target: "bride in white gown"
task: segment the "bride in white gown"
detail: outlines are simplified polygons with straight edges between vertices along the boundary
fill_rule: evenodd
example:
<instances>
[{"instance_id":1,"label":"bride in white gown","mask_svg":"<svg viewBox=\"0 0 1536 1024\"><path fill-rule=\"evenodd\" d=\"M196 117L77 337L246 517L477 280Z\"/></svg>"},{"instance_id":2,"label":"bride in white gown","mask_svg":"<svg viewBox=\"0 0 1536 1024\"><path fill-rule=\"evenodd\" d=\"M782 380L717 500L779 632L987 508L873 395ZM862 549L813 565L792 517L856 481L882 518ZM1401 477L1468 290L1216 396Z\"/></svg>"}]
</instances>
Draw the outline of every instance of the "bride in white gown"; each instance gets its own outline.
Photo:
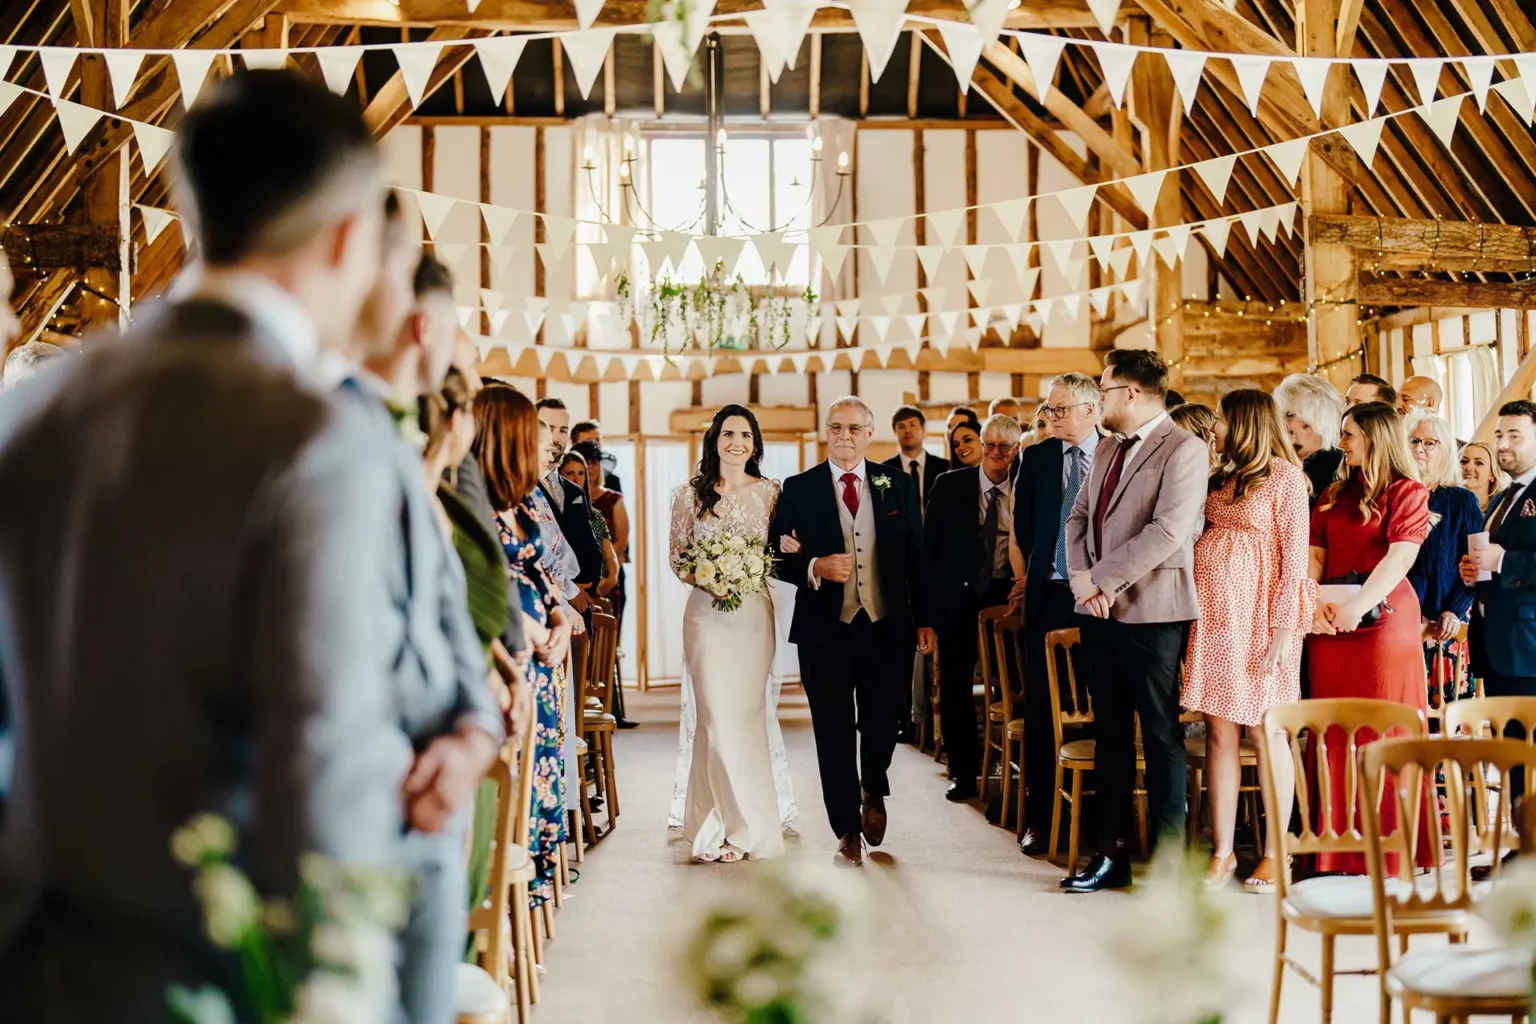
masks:
<instances>
[{"instance_id":1,"label":"bride in white gown","mask_svg":"<svg viewBox=\"0 0 1536 1024\"><path fill-rule=\"evenodd\" d=\"M734 612L718 611L707 591L693 589L683 619L685 669L678 777L669 823L682 826L696 860L734 862L747 856L764 859L779 856L784 850L783 833L796 814L783 743L776 716L777 688L771 671L775 645L775 611L769 593L748 596ZM779 483L758 475L763 448L755 417L743 406L726 406L719 411L705 435L698 475L673 495L670 537L671 566L685 584L693 584L681 568L679 555L696 539L723 533L766 544L778 499Z\"/></svg>"}]
</instances>

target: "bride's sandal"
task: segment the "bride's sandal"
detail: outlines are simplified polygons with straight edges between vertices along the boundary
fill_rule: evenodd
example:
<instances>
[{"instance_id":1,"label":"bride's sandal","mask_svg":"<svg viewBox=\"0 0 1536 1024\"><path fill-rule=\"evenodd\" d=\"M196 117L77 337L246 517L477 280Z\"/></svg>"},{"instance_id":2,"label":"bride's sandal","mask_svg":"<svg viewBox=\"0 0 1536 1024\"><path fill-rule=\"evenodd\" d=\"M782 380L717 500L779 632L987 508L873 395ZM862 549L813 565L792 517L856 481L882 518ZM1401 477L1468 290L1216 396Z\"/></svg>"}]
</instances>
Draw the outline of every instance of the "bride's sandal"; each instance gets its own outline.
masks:
<instances>
[{"instance_id":1,"label":"bride's sandal","mask_svg":"<svg viewBox=\"0 0 1536 1024\"><path fill-rule=\"evenodd\" d=\"M1203 881L1208 888L1219 888L1228 884L1233 877L1237 868L1237 860L1235 854L1229 854L1225 857L1219 857L1213 856L1204 876Z\"/></svg>"},{"instance_id":2,"label":"bride's sandal","mask_svg":"<svg viewBox=\"0 0 1536 1024\"><path fill-rule=\"evenodd\" d=\"M1278 864L1274 857L1266 856L1260 862L1248 878L1243 881L1244 892L1264 894L1273 891L1276 886Z\"/></svg>"},{"instance_id":3,"label":"bride's sandal","mask_svg":"<svg viewBox=\"0 0 1536 1024\"><path fill-rule=\"evenodd\" d=\"M746 854L742 851L727 844L723 846L720 851L717 859L719 863L736 863L746 859Z\"/></svg>"}]
</instances>

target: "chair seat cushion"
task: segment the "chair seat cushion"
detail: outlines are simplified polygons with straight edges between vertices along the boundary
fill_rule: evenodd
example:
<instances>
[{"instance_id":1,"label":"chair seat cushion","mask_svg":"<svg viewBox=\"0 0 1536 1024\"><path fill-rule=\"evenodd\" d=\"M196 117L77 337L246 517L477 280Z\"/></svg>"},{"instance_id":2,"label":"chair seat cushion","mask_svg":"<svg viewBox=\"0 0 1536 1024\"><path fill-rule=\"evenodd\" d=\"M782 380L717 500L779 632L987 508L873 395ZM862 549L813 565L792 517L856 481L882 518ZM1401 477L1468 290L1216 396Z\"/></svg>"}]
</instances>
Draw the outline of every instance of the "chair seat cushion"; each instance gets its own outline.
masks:
<instances>
[{"instance_id":1,"label":"chair seat cushion","mask_svg":"<svg viewBox=\"0 0 1536 1024\"><path fill-rule=\"evenodd\" d=\"M1008 722L1006 726L1006 733L1011 738L1022 738L1024 730L1024 720L1021 718L1017 718Z\"/></svg>"},{"instance_id":2,"label":"chair seat cushion","mask_svg":"<svg viewBox=\"0 0 1536 1024\"><path fill-rule=\"evenodd\" d=\"M999 722L1003 721L1005 712L1003 703L999 701L989 705L988 711L989 719L994 722Z\"/></svg>"},{"instance_id":3,"label":"chair seat cushion","mask_svg":"<svg viewBox=\"0 0 1536 1024\"><path fill-rule=\"evenodd\" d=\"M460 962L456 967L455 990L455 1012L460 1015L493 1016L505 1013L508 1007L507 994L486 970L476 965Z\"/></svg>"},{"instance_id":4,"label":"chair seat cushion","mask_svg":"<svg viewBox=\"0 0 1536 1024\"><path fill-rule=\"evenodd\" d=\"M593 696L588 696L584 701L584 705L587 709L602 711L603 703L600 698Z\"/></svg>"},{"instance_id":5,"label":"chair seat cushion","mask_svg":"<svg viewBox=\"0 0 1536 1024\"><path fill-rule=\"evenodd\" d=\"M1095 757L1096 743L1095 739L1078 739L1065 742L1061 747L1059 753L1059 758L1063 763L1078 762L1080 766L1085 765L1091 767ZM1135 754L1139 768L1144 757L1143 747L1142 743L1135 743Z\"/></svg>"},{"instance_id":6,"label":"chair seat cushion","mask_svg":"<svg viewBox=\"0 0 1536 1024\"><path fill-rule=\"evenodd\" d=\"M612 714L606 713L599 714L585 713L583 720L583 727L589 731L596 729L612 729L616 724L616 719Z\"/></svg>"},{"instance_id":7,"label":"chair seat cushion","mask_svg":"<svg viewBox=\"0 0 1536 1024\"><path fill-rule=\"evenodd\" d=\"M585 755L588 751L588 745L585 739L577 736L576 743L576 751L578 755Z\"/></svg>"},{"instance_id":8,"label":"chair seat cushion","mask_svg":"<svg viewBox=\"0 0 1536 1024\"><path fill-rule=\"evenodd\" d=\"M1430 996L1517 1000L1526 996L1531 990L1532 956L1531 950L1515 948L1471 949L1464 946L1448 946L1411 952L1401 958L1389 971L1389 981L1405 990Z\"/></svg>"},{"instance_id":9,"label":"chair seat cushion","mask_svg":"<svg viewBox=\"0 0 1536 1024\"><path fill-rule=\"evenodd\" d=\"M984 684L976 683L972 687L973 698L978 701L985 701L988 696L988 689Z\"/></svg>"},{"instance_id":10,"label":"chair seat cushion","mask_svg":"<svg viewBox=\"0 0 1536 1024\"><path fill-rule=\"evenodd\" d=\"M1366 876L1321 876L1296 882L1289 888L1285 901L1287 911L1303 917L1334 919L1362 919L1368 922L1373 914L1373 900L1370 879ZM1403 900L1408 894L1408 884L1401 879L1391 878L1386 881L1387 896ZM1428 914L1413 913L1412 920L1452 919L1465 914L1460 911L1447 911ZM1416 883L1422 897L1429 898L1435 894L1435 880L1432 875L1425 875ZM1473 888L1474 898L1478 896L1478 888Z\"/></svg>"}]
</instances>

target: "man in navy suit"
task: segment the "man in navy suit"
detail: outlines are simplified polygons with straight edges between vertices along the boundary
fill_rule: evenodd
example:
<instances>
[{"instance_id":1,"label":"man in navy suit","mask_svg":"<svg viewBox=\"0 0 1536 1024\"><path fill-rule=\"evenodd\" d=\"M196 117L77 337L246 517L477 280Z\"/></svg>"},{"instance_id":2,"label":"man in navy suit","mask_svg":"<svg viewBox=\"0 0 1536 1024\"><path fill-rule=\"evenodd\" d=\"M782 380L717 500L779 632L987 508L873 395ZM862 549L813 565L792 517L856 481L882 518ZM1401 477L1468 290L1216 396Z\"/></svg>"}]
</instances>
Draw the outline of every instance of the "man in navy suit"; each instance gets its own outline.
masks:
<instances>
[{"instance_id":1,"label":"man in navy suit","mask_svg":"<svg viewBox=\"0 0 1536 1024\"><path fill-rule=\"evenodd\" d=\"M538 484L550 502L560 531L574 553L580 568L574 582L582 586L594 584L601 578L603 567L602 549L595 536L585 490L559 476L559 466L570 439L570 416L562 400L555 398L543 398L536 403L540 426L547 432L550 441L543 451L545 471ZM584 614L589 605L584 591L572 598L572 606Z\"/></svg>"},{"instance_id":2,"label":"man in navy suit","mask_svg":"<svg viewBox=\"0 0 1536 1024\"><path fill-rule=\"evenodd\" d=\"M810 707L826 810L839 844L837 864L862 866L864 840L877 847L885 836L889 769L904 708L914 653L933 649L927 559L916 493L908 477L887 467L870 467L864 457L874 426L872 411L856 396L835 400L827 414L828 461L784 481L770 540L773 549L782 550L780 538L794 538L799 550L784 553L775 572L798 590L788 639L798 647L802 680Z\"/></svg>"},{"instance_id":3,"label":"man in navy suit","mask_svg":"<svg viewBox=\"0 0 1536 1024\"><path fill-rule=\"evenodd\" d=\"M1536 403L1523 400L1510 402L1500 408L1496 431L1496 455L1500 468L1511 476L1511 484L1490 503L1486 526L1490 541L1477 555L1464 555L1460 568L1463 581L1472 585L1480 570L1492 573L1492 579L1476 583L1477 599L1473 607L1469 636L1472 671L1484 680L1487 696L1536 696L1536 487Z\"/></svg>"},{"instance_id":4,"label":"man in navy suit","mask_svg":"<svg viewBox=\"0 0 1536 1024\"><path fill-rule=\"evenodd\" d=\"M1027 792L1020 849L1028 855L1046 854L1056 758L1044 639L1051 630L1077 627L1079 623L1067 574L1065 525L1079 490L1089 478L1098 442L1102 393L1095 379L1075 371L1054 379L1042 410L1051 436L1020 453L1021 470L1016 488L1010 556L1016 579L1009 602L1022 611L1026 627L1025 726L1023 781Z\"/></svg>"},{"instance_id":5,"label":"man in navy suit","mask_svg":"<svg viewBox=\"0 0 1536 1024\"><path fill-rule=\"evenodd\" d=\"M916 488L920 509L926 510L928 496L938 476L951 468L948 460L928 453L924 447L926 432L926 419L921 410L910 406L902 406L892 416L892 427L900 448L900 452L883 463L907 474Z\"/></svg>"}]
</instances>

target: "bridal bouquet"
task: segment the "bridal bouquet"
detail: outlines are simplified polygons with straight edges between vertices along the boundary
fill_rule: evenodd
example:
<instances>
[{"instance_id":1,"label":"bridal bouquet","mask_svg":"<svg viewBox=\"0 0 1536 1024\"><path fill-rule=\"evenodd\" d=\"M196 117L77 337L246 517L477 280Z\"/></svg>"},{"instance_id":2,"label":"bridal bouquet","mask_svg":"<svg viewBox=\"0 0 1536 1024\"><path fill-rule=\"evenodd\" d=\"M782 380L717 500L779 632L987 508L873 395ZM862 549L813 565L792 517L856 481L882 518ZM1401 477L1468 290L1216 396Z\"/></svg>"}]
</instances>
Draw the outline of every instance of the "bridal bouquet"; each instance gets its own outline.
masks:
<instances>
[{"instance_id":1,"label":"bridal bouquet","mask_svg":"<svg viewBox=\"0 0 1536 1024\"><path fill-rule=\"evenodd\" d=\"M172 1019L187 1024L235 1024L238 1005L262 1024L350 1024L387 1019L397 999L393 934L404 923L409 886L392 871L343 868L317 855L306 855L300 862L301 887L294 900L262 900L250 880L229 861L235 852L235 829L226 819L202 813L175 832L170 843L174 859L194 873L192 886L203 909L205 933L214 945L239 957L244 991L231 994L210 985L196 990L173 984L166 993Z\"/></svg>"},{"instance_id":2,"label":"bridal bouquet","mask_svg":"<svg viewBox=\"0 0 1536 1024\"><path fill-rule=\"evenodd\" d=\"M712 595L714 608L726 612L736 611L745 597L766 592L772 573L774 559L768 545L733 534L721 534L712 537L695 539L679 556L680 567L696 586Z\"/></svg>"}]
</instances>

